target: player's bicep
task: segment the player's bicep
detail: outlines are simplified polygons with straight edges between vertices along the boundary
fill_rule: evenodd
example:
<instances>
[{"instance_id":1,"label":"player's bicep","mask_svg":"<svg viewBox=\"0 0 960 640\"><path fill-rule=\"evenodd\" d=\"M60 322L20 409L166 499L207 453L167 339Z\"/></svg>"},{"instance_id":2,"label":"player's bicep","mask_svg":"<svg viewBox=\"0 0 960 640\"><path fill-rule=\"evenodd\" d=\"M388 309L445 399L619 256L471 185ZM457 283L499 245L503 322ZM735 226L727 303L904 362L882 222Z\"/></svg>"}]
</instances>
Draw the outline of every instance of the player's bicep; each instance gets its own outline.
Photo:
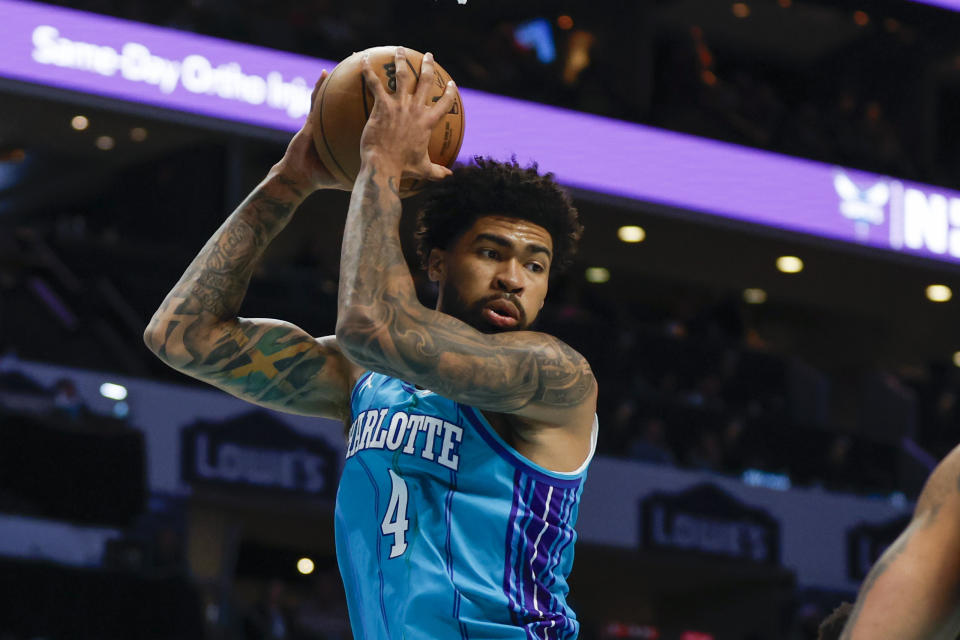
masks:
<instances>
[{"instance_id":1,"label":"player's bicep","mask_svg":"<svg viewBox=\"0 0 960 640\"><path fill-rule=\"evenodd\" d=\"M439 360L438 377L451 387L450 397L482 409L518 415L526 418L549 423L565 423L570 412L584 410L591 417L595 408L596 382L591 369L585 358L560 340L545 334L528 332L499 335L482 342L471 350L458 351L451 349L443 352Z\"/></svg>"},{"instance_id":2,"label":"player's bicep","mask_svg":"<svg viewBox=\"0 0 960 640\"><path fill-rule=\"evenodd\" d=\"M351 365L338 349L335 337L315 338L293 324L276 320L238 318L235 322L226 324L210 336L204 354L190 374L244 400L273 409L293 413L343 419L348 412L351 377Z\"/></svg>"},{"instance_id":3,"label":"player's bicep","mask_svg":"<svg viewBox=\"0 0 960 640\"><path fill-rule=\"evenodd\" d=\"M449 315L425 309L417 305L411 309L396 308L380 322L343 322L338 330L345 334L349 357L367 368L401 378L454 400L484 410L514 414L540 421L561 423L567 420L570 411L585 411L592 417L596 395L596 381L585 358L560 340L545 334L527 331L485 334Z\"/></svg>"},{"instance_id":4,"label":"player's bicep","mask_svg":"<svg viewBox=\"0 0 960 640\"><path fill-rule=\"evenodd\" d=\"M911 524L881 557L866 578L856 605L842 637L846 640L927 640L938 638L954 640L959 630L960 600L960 527L957 523L958 510L951 504L918 515Z\"/></svg>"}]
</instances>

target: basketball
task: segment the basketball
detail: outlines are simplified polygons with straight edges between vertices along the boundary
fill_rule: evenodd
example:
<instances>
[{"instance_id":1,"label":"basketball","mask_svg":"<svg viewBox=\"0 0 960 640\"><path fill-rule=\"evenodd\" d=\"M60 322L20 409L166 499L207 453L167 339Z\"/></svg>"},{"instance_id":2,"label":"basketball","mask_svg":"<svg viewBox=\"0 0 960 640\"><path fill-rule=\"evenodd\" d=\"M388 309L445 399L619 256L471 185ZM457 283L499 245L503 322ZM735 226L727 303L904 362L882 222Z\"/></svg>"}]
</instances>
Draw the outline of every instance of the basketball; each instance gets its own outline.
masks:
<instances>
[{"instance_id":1,"label":"basketball","mask_svg":"<svg viewBox=\"0 0 960 640\"><path fill-rule=\"evenodd\" d=\"M391 93L396 89L395 46L382 46L355 53L338 64L324 82L310 116L314 126L314 143L324 166L336 177L349 185L354 182L360 170L360 141L362 132L374 103L373 94L367 89L362 70L362 55L368 54L372 68ZM465 123L462 100L455 87L455 100L451 109L436 125L429 142L428 151L432 162L449 167L455 162L462 143ZM427 98L427 105L440 99L451 76L435 61L435 78ZM399 190L401 198L413 195L424 187L426 181L407 178L402 181ZM414 76L419 79L423 53L405 47L406 60Z\"/></svg>"}]
</instances>

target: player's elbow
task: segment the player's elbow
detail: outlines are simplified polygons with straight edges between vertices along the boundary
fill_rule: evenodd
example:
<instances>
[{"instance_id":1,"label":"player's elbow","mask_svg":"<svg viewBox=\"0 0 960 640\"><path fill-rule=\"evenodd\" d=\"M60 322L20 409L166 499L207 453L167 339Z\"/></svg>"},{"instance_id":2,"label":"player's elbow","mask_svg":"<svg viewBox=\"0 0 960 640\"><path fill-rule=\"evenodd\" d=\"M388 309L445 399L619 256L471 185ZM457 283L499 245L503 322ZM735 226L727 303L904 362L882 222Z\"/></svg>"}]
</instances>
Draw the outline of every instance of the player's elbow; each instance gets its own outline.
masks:
<instances>
[{"instance_id":1,"label":"player's elbow","mask_svg":"<svg viewBox=\"0 0 960 640\"><path fill-rule=\"evenodd\" d=\"M382 322L372 316L366 310L356 307L348 307L341 310L338 316L336 328L336 337L339 346L350 359L359 364L365 364L369 361L377 343L377 335L382 328Z\"/></svg>"},{"instance_id":2,"label":"player's elbow","mask_svg":"<svg viewBox=\"0 0 960 640\"><path fill-rule=\"evenodd\" d=\"M195 328L187 332L180 331L179 324L158 311L153 317L143 333L143 340L148 349L162 361L176 370L189 373L186 369L195 362L195 354L208 350L215 339L215 335L208 328Z\"/></svg>"},{"instance_id":3,"label":"player's elbow","mask_svg":"<svg viewBox=\"0 0 960 640\"><path fill-rule=\"evenodd\" d=\"M160 356L162 352L163 339L161 335L159 318L155 314L143 332L143 340L148 349L156 355Z\"/></svg>"}]
</instances>

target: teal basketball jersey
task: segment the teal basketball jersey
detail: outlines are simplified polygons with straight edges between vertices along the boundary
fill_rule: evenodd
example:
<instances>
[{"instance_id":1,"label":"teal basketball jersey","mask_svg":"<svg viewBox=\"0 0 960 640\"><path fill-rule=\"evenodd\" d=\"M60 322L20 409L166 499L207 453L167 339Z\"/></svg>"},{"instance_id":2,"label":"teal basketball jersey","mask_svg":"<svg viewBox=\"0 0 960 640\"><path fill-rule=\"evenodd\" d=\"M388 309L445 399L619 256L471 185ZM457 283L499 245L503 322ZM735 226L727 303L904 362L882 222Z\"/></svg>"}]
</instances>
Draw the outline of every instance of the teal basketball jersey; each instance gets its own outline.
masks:
<instances>
[{"instance_id":1,"label":"teal basketball jersey","mask_svg":"<svg viewBox=\"0 0 960 640\"><path fill-rule=\"evenodd\" d=\"M355 640L422 640L575 639L580 626L567 601L567 577L572 567L578 506L588 465L595 449L597 426L595 421L590 456L576 473L556 473L530 462L506 443L477 410L383 374L368 373L359 379L351 395L352 419L337 497L335 519L337 557L344 584Z\"/></svg>"}]
</instances>

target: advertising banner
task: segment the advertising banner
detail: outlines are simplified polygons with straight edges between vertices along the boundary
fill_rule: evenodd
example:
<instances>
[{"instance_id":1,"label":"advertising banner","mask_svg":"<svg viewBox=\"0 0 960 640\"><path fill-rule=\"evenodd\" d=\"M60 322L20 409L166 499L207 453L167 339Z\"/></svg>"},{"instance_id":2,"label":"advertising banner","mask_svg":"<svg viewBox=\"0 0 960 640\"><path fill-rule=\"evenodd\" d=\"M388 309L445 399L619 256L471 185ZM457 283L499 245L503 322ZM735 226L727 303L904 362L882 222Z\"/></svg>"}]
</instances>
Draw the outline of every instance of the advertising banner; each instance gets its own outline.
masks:
<instances>
[{"instance_id":1,"label":"advertising banner","mask_svg":"<svg viewBox=\"0 0 960 640\"><path fill-rule=\"evenodd\" d=\"M460 160L477 155L534 160L568 186L699 213L934 259L960 263L960 192L900 180L550 106L517 100L461 88L467 125ZM337 63L63 8L12 0L0 0L0 77L287 132L298 130L309 110L312 86L323 68L332 69Z\"/></svg>"},{"instance_id":2,"label":"advertising banner","mask_svg":"<svg viewBox=\"0 0 960 640\"><path fill-rule=\"evenodd\" d=\"M778 521L764 510L748 507L714 484L704 483L679 492L658 491L641 499L641 546L646 549L677 551L702 554L762 564L778 565L780 558L780 534Z\"/></svg>"}]
</instances>

